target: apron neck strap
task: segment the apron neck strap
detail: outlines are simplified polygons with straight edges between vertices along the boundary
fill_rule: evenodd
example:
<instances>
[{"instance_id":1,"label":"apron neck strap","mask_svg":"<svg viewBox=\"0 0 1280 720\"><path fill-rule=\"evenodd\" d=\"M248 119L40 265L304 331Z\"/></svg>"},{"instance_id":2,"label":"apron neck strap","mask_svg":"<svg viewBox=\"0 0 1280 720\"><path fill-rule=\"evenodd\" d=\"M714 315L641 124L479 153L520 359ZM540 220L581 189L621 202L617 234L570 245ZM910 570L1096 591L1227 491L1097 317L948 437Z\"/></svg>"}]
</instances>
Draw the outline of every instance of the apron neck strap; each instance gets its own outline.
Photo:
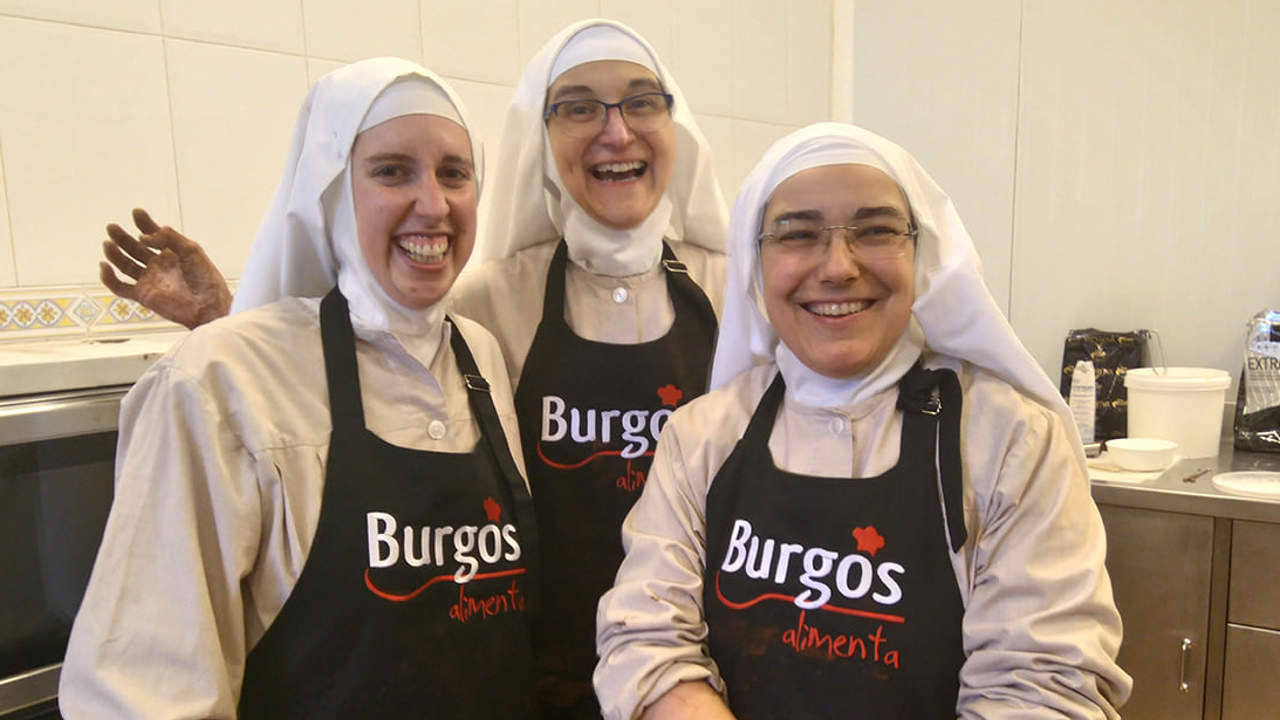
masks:
<instances>
[{"instance_id":1,"label":"apron neck strap","mask_svg":"<svg viewBox=\"0 0 1280 720\"><path fill-rule=\"evenodd\" d=\"M348 303L338 288L334 287L323 299L320 306L320 322L332 425L335 432L364 428L365 424L356 358L354 334L350 320Z\"/></svg>"},{"instance_id":2,"label":"apron neck strap","mask_svg":"<svg viewBox=\"0 0 1280 720\"><path fill-rule=\"evenodd\" d=\"M949 369L925 370L917 362L899 382L898 406L904 414L932 420L936 427L938 467L952 551L957 553L967 539L962 502L963 469L961 460L960 431L963 397L962 390L955 372Z\"/></svg>"},{"instance_id":3,"label":"apron neck strap","mask_svg":"<svg viewBox=\"0 0 1280 720\"><path fill-rule=\"evenodd\" d=\"M476 362L455 322L451 318L445 317L450 326L450 345L467 390L470 407L481 429L485 444L505 478L506 500L514 510L521 536L526 541L527 551L524 558L528 571L530 612L536 605L538 596L537 585L540 577L538 532L532 499L522 475L515 465L512 454L491 396L489 382L481 375Z\"/></svg>"}]
</instances>

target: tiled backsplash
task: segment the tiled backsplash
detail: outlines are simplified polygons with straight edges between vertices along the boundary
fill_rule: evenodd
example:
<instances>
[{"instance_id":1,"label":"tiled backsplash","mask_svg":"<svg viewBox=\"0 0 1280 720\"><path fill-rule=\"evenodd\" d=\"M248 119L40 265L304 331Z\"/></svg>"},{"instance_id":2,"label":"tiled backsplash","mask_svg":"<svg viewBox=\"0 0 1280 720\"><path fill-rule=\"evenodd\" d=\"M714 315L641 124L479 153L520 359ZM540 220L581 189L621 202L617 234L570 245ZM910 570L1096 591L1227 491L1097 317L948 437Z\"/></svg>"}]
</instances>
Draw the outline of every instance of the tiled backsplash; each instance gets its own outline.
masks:
<instances>
[{"instance_id":1,"label":"tiled backsplash","mask_svg":"<svg viewBox=\"0 0 1280 720\"><path fill-rule=\"evenodd\" d=\"M0 289L0 342L86 338L102 338L151 332L183 330L181 326L170 322L132 301L114 296L101 285Z\"/></svg>"},{"instance_id":2,"label":"tiled backsplash","mask_svg":"<svg viewBox=\"0 0 1280 720\"><path fill-rule=\"evenodd\" d=\"M78 287L16 289L0 292L0 341L62 339L80 336L87 337L159 329L173 329L177 327L129 300L115 297L104 288Z\"/></svg>"}]
</instances>

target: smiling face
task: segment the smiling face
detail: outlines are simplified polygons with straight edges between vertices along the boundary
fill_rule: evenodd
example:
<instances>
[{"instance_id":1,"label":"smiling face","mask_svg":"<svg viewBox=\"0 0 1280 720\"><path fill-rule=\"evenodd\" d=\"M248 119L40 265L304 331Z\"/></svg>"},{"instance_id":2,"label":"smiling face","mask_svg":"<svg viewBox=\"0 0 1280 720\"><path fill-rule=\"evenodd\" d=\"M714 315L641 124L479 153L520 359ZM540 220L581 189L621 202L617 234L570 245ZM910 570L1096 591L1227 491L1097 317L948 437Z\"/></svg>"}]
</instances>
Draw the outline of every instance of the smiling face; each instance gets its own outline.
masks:
<instances>
[{"instance_id":1,"label":"smiling face","mask_svg":"<svg viewBox=\"0 0 1280 720\"><path fill-rule=\"evenodd\" d=\"M366 263L383 290L398 303L411 309L425 309L442 299L472 253L475 241L477 190L468 132L455 122L438 116L417 114L398 117L376 125L357 136L352 152L352 187L359 244Z\"/></svg>"},{"instance_id":2,"label":"smiling face","mask_svg":"<svg viewBox=\"0 0 1280 720\"><path fill-rule=\"evenodd\" d=\"M547 135L562 183L573 198L592 218L610 228L625 229L639 225L656 206L665 192L672 176L675 146L675 128L669 121L660 129L648 132L636 132L626 124L617 109L610 109L601 131L586 138L571 137L554 117L547 124ZM657 77L645 67L626 61L609 60L586 63L574 67L559 76L547 92L547 105L569 99L592 98L612 103L637 94L664 90Z\"/></svg>"},{"instance_id":3,"label":"smiling face","mask_svg":"<svg viewBox=\"0 0 1280 720\"><path fill-rule=\"evenodd\" d=\"M801 258L769 242L761 246L764 303L771 323L783 343L809 368L828 377L847 378L874 368L886 355L906 329L915 295L913 270L914 244L907 242L903 254L875 260L858 259L843 240L845 233L836 231L826 252L815 258ZM881 224L892 229L907 228L910 216L906 199L896 183L886 173L866 165L847 164L816 167L799 172L779 184L765 207L763 228L772 228L777 220L787 217L814 217L824 226Z\"/></svg>"}]
</instances>

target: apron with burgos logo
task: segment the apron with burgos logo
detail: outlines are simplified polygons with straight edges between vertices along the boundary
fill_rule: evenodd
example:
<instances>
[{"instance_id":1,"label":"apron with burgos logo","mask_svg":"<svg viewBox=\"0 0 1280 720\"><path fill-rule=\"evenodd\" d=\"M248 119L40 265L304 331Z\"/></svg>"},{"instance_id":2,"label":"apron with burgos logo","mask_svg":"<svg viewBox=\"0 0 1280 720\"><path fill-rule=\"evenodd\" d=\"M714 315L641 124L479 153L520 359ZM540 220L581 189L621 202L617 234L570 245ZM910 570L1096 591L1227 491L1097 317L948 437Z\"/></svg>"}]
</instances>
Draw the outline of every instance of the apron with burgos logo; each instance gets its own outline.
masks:
<instances>
[{"instance_id":1,"label":"apron with burgos logo","mask_svg":"<svg viewBox=\"0 0 1280 720\"><path fill-rule=\"evenodd\" d=\"M548 269L542 318L528 354L516 394L516 408L542 541L543 599L534 628L540 691L546 713L574 707L578 715L600 717L590 682L595 663L595 618L598 599L611 585L623 555L620 538L621 522L643 488L661 426L675 408L705 391L717 323L710 303L665 242L662 260L676 320L663 338L639 344L615 344L585 340L574 333L564 319L567 248L562 239Z\"/></svg>"},{"instance_id":2,"label":"apron with burgos logo","mask_svg":"<svg viewBox=\"0 0 1280 720\"><path fill-rule=\"evenodd\" d=\"M898 464L880 476L863 479L815 477L785 472L776 467L767 445L785 389L779 374L759 403L745 433L713 481L707 496L707 548L703 596L711 653L726 683L731 711L743 720L830 718L954 718L963 656L961 629L963 605L948 551L947 527L951 528L950 546L958 549L965 541L960 492L958 430L961 395L953 372L914 369L900 382L899 405L904 411ZM944 521L934 449L943 463L942 492L947 510Z\"/></svg>"},{"instance_id":3,"label":"apron with burgos logo","mask_svg":"<svg viewBox=\"0 0 1280 720\"><path fill-rule=\"evenodd\" d=\"M240 718L330 718L371 717L475 718L536 716L529 627L536 537L530 497L516 469L485 382L456 326L450 341L483 437L469 454L402 449L380 439L365 427L353 336L346 301L335 288L321 303L320 318L333 427L318 527L302 573L280 613L248 657L240 703Z\"/></svg>"}]
</instances>

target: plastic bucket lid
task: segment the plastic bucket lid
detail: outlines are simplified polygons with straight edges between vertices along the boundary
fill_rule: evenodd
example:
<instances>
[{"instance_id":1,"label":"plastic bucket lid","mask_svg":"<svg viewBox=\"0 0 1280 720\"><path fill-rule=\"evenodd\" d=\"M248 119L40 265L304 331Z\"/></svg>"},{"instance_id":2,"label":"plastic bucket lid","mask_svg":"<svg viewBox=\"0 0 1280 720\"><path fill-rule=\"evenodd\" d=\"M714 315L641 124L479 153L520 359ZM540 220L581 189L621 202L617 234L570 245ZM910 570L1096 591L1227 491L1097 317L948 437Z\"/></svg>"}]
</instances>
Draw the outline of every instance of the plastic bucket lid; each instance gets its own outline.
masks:
<instances>
[{"instance_id":1,"label":"plastic bucket lid","mask_svg":"<svg viewBox=\"0 0 1280 720\"><path fill-rule=\"evenodd\" d=\"M1128 389L1147 390L1165 392L1223 391L1231 385L1231 376L1227 371L1210 368L1182 367L1168 367L1166 368L1140 368L1127 370L1124 383Z\"/></svg>"}]
</instances>

